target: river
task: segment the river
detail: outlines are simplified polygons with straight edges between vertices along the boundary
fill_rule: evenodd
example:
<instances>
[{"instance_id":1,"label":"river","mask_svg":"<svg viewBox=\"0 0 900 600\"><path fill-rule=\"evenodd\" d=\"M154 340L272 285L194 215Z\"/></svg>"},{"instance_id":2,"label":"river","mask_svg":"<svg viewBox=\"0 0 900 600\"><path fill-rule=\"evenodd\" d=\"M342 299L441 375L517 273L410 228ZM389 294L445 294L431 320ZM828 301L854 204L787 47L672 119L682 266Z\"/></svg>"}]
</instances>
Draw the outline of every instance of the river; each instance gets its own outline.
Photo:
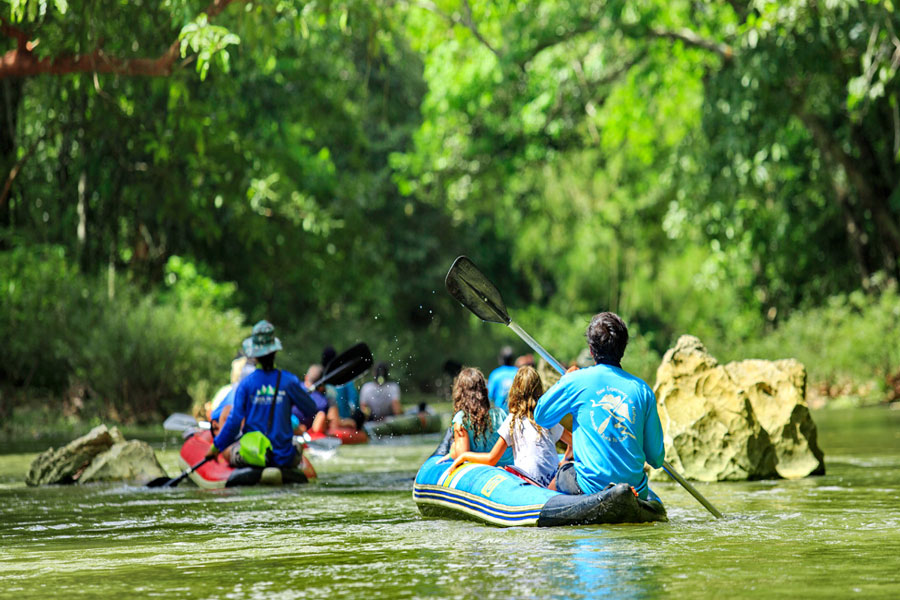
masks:
<instances>
[{"instance_id":1,"label":"river","mask_svg":"<svg viewBox=\"0 0 900 600\"><path fill-rule=\"evenodd\" d=\"M859 409L815 412L828 474L803 480L705 484L697 486L728 518L717 521L672 481L652 486L666 502L671 522L647 525L500 529L469 522L422 519L410 495L417 465L433 450L437 437L409 438L388 443L341 447L336 457L315 463L321 479L310 486L204 491L185 483L177 489L146 489L122 484L28 488L21 481L34 454L0 454L0 598L53 598L136 597L308 599L342 597L568 598L745 597L900 598L900 410ZM176 449L170 444L158 453L169 472L177 473Z\"/></svg>"}]
</instances>

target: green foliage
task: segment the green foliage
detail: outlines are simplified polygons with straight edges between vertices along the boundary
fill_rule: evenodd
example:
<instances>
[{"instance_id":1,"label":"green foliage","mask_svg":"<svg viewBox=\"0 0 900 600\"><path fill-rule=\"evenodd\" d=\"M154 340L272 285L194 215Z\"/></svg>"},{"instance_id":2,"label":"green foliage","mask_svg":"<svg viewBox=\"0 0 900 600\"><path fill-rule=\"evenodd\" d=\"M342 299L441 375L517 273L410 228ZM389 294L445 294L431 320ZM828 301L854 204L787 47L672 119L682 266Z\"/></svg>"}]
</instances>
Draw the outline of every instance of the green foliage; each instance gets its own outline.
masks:
<instances>
[{"instance_id":1,"label":"green foliage","mask_svg":"<svg viewBox=\"0 0 900 600\"><path fill-rule=\"evenodd\" d=\"M721 360L734 360L746 358L761 358L772 360L783 358L795 358L806 365L813 392L824 396L847 395L857 396L865 403L881 402L887 395L887 378L900 370L900 297L896 283L891 283L878 293L868 294L857 291L832 297L822 306L794 313L773 332L766 336L745 341L741 346L733 348L719 356Z\"/></svg>"},{"instance_id":2,"label":"green foliage","mask_svg":"<svg viewBox=\"0 0 900 600\"><path fill-rule=\"evenodd\" d=\"M41 43L33 50L38 59L102 52L121 59L155 58L180 48L171 76L154 78L89 73L4 80L0 168L17 174L0 206L0 248L11 291L0 316L9 335L33 320L53 335L48 345L19 334L2 378L15 386L60 388L82 378L116 411L184 400L192 377L166 357L203 332L182 319L204 323L211 341L200 354L175 354L194 370L193 395L218 378L210 364L229 359L240 337L235 307L251 322L268 317L286 344L282 365L302 373L328 343L340 348L365 339L401 380L431 390L448 359L490 367L502 342L517 342L507 330L480 324L444 294L441 283L452 258L465 252L496 281L516 318L561 359L577 356L589 315L605 309L621 313L633 333L625 365L652 381L656 361L681 333L697 334L720 357L771 344L775 350L792 335L816 348L807 316L847 308L837 298L864 297L900 275L900 122L896 52L900 19L890 2L752 2L540 0L523 9L519 2L382 3L360 0L231 4L218 14L203 15L206 0L64 2L17 0L9 2L11 22ZM836 359L812 374L824 380L877 378L894 356L857 352L863 340L850 336L853 367L844 372ZM111 365L97 332L102 322L128 368ZM166 393L149 390L155 363L178 381ZM113 301L98 278L117 275ZM150 348L130 348L149 327Z\"/></svg>"},{"instance_id":3,"label":"green foliage","mask_svg":"<svg viewBox=\"0 0 900 600\"><path fill-rule=\"evenodd\" d=\"M170 286L164 304L128 285L119 285L113 299L107 297L107 284L79 274L59 247L31 248L0 253L0 278L4 283L4 302L0 310L0 333L9 343L9 355L2 365L2 381L11 386L41 389L57 397L84 392L83 416L109 416L121 420L154 420L164 413L185 409L190 386L204 380L215 383L227 380L228 364L245 332L240 312L218 310L211 301L193 302L198 290L196 281L179 281ZM57 411L64 402L57 400Z\"/></svg>"}]
</instances>

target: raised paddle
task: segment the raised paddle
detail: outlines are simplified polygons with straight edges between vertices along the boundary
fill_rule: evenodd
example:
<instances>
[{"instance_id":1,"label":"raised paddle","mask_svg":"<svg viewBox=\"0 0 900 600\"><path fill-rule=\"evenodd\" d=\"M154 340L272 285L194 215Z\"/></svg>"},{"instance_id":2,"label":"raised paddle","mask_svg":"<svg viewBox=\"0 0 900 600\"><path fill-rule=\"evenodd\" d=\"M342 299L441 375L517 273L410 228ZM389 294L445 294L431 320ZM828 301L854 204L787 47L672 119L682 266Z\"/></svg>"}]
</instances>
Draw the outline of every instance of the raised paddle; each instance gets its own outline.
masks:
<instances>
[{"instance_id":1,"label":"raised paddle","mask_svg":"<svg viewBox=\"0 0 900 600\"><path fill-rule=\"evenodd\" d=\"M346 384L366 372L372 364L373 360L371 352L366 343L359 343L332 359L325 367L322 377L313 384L313 389L327 383L338 385ZM214 458L204 459L183 472L175 478L161 477L151 481L146 485L151 488L162 487L174 487L196 470ZM192 427L198 427L198 422L189 415L177 413L167 418L164 424L168 430L177 430L184 431ZM311 439L308 434L303 437L304 442L313 450L333 454L341 441L336 438ZM181 429L174 429L177 425Z\"/></svg>"},{"instance_id":2,"label":"raised paddle","mask_svg":"<svg viewBox=\"0 0 900 600\"><path fill-rule=\"evenodd\" d=\"M496 287L474 264L467 256L460 256L453 263L445 279L445 285L449 293L464 306L484 321L504 324L515 332L532 348L561 374L565 374L565 368L517 324L512 321L500 294ZM717 518L723 518L722 514L665 460L662 469L686 490Z\"/></svg>"}]
</instances>

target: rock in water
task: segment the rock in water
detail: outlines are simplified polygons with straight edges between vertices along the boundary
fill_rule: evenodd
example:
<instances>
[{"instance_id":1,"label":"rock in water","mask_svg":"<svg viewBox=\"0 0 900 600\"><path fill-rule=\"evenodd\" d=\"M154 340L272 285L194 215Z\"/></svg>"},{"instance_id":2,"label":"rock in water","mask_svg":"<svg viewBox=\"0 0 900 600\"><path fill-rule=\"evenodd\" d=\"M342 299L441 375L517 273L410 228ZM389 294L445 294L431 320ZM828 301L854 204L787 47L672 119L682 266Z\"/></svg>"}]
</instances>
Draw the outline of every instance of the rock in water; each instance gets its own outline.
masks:
<instances>
[{"instance_id":1,"label":"rock in water","mask_svg":"<svg viewBox=\"0 0 900 600\"><path fill-rule=\"evenodd\" d=\"M87 434L58 449L51 448L37 457L32 463L26 476L26 484L30 486L95 481L145 481L167 475L159 464L151 447L143 441L126 441L118 429L101 425L94 428Z\"/></svg>"},{"instance_id":2,"label":"rock in water","mask_svg":"<svg viewBox=\"0 0 900 600\"><path fill-rule=\"evenodd\" d=\"M674 347L667 352L657 372L656 393L660 417L666 436L666 454L670 463L687 477L702 481L733 480L779 477L795 478L825 471L823 456L816 443L816 430L805 402L805 368L795 360L771 361L753 360L719 365L695 336L682 336Z\"/></svg>"},{"instance_id":3,"label":"rock in water","mask_svg":"<svg viewBox=\"0 0 900 600\"><path fill-rule=\"evenodd\" d=\"M40 455L33 461L26 476L25 483L30 486L65 483L73 483L81 472L89 465L93 458L109 449L115 442L124 439L115 427L111 431L104 425L98 425L87 434L74 440L62 448L56 449L51 448Z\"/></svg>"},{"instance_id":4,"label":"rock in water","mask_svg":"<svg viewBox=\"0 0 900 600\"><path fill-rule=\"evenodd\" d=\"M116 443L105 452L95 457L90 464L78 478L78 483L83 483L99 481L137 481L143 483L159 477L167 476L150 445L145 442L137 440L131 440Z\"/></svg>"},{"instance_id":5,"label":"rock in water","mask_svg":"<svg viewBox=\"0 0 900 600\"><path fill-rule=\"evenodd\" d=\"M800 478L812 474L825 474L824 456L817 444L817 431L806 403L806 368L794 358L776 361L746 360L727 364L725 368L736 383L746 394L761 425L767 431L775 449L777 459L776 470L780 476L789 479Z\"/></svg>"}]
</instances>

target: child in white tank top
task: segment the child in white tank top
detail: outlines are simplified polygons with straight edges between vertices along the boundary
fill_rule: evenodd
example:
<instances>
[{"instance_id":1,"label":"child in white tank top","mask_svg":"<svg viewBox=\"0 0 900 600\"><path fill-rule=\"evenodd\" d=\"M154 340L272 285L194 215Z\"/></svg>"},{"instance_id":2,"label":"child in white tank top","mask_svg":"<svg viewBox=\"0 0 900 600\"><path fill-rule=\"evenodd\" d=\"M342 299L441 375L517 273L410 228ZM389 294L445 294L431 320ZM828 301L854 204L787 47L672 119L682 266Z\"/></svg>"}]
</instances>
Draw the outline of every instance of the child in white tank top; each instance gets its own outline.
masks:
<instances>
[{"instance_id":1,"label":"child in white tank top","mask_svg":"<svg viewBox=\"0 0 900 600\"><path fill-rule=\"evenodd\" d=\"M451 468L454 469L466 461L491 465L495 465L508 447L512 447L514 458L514 466L525 475L545 487L550 484L556 472L559 460L556 448L556 441L561 440L568 445L566 456L572 455L571 434L558 424L548 430L540 427L533 420L534 409L538 400L544 392L539 375L534 368L527 366L518 370L511 386L508 398L509 414L497 430L499 438L490 452L465 452L456 458Z\"/></svg>"}]
</instances>

